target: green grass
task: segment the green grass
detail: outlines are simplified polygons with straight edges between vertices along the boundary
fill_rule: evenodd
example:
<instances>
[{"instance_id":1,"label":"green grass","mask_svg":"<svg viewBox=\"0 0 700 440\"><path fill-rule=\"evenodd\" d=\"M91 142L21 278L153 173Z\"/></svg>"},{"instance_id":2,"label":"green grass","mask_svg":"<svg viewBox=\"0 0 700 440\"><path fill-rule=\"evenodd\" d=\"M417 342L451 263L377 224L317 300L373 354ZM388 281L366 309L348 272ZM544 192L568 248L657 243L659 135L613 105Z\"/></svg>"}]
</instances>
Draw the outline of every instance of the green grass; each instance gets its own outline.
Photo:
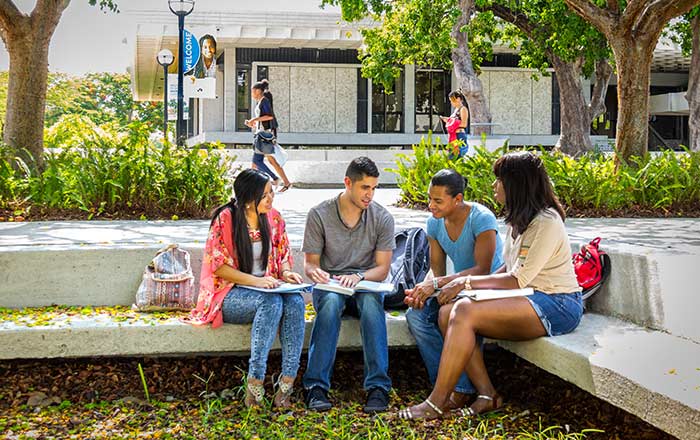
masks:
<instances>
[{"instance_id":1,"label":"green grass","mask_svg":"<svg viewBox=\"0 0 700 440\"><path fill-rule=\"evenodd\" d=\"M29 407L0 419L0 431L17 435L34 431L40 432L45 436L60 436L70 433L79 438L132 438L137 435L141 438L173 438L192 439L215 438L258 439L341 439L345 440L416 439L550 439L570 440L586 438L588 434L601 431L588 429L577 432L568 432L565 428L557 426L542 427L540 420L536 429L529 429L527 421L505 414L495 414L477 419L452 419L424 422L398 420L392 412L374 416L365 415L358 404L345 404L325 413L306 412L300 404L289 412L277 412L269 408L246 409L240 400L220 399L207 399L205 405L190 401L177 401L169 402L153 400L148 404L117 402L102 402L79 405L67 402L35 412Z\"/></svg>"}]
</instances>

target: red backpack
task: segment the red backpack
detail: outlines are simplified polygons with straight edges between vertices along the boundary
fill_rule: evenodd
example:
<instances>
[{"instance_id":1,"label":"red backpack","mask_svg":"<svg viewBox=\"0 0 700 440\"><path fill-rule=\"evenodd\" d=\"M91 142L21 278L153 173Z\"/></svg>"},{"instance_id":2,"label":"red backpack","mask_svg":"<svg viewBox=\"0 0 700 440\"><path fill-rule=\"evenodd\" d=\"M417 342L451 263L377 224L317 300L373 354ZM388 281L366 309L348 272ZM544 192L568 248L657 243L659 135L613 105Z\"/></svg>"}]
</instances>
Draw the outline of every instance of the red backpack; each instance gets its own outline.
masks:
<instances>
[{"instance_id":1,"label":"red backpack","mask_svg":"<svg viewBox=\"0 0 700 440\"><path fill-rule=\"evenodd\" d=\"M578 253L573 254L572 260L578 283L583 289L583 300L587 299L597 292L610 275L611 268L609 255L603 251L599 249L600 237L597 237L587 244L583 245Z\"/></svg>"}]
</instances>

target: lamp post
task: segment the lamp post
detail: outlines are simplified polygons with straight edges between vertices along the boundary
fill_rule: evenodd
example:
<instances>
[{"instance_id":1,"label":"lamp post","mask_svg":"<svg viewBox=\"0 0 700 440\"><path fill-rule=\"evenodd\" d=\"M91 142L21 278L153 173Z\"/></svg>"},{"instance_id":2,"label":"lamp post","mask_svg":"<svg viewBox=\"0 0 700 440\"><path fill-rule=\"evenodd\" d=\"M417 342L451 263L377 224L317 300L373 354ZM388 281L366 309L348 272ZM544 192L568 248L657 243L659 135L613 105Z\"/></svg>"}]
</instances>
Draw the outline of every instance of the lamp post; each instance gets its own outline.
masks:
<instances>
[{"instance_id":1,"label":"lamp post","mask_svg":"<svg viewBox=\"0 0 700 440\"><path fill-rule=\"evenodd\" d=\"M195 0L168 0L169 9L178 17L178 29L179 33L178 42L178 88L177 105L176 138L177 143L180 147L184 145L183 122L182 124L183 114L184 90L183 84L184 80L184 18L191 13L194 7Z\"/></svg>"},{"instance_id":2,"label":"lamp post","mask_svg":"<svg viewBox=\"0 0 700 440\"><path fill-rule=\"evenodd\" d=\"M174 56L172 52L168 49L163 49L158 53L157 58L157 62L163 67L164 79L164 86L163 105L164 109L163 118L164 116L163 127L164 139L167 143L168 137L168 133L167 129L168 121L168 67L172 64L174 60Z\"/></svg>"}]
</instances>

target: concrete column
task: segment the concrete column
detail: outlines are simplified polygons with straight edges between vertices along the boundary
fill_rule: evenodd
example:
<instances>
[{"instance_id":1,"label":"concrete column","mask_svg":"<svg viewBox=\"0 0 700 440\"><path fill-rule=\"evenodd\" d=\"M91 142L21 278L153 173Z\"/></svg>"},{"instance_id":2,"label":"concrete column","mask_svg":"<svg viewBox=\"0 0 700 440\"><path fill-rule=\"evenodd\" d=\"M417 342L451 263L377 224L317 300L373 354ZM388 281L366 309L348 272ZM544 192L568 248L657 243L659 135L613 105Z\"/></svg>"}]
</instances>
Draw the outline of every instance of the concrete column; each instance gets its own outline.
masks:
<instances>
[{"instance_id":1,"label":"concrete column","mask_svg":"<svg viewBox=\"0 0 700 440\"><path fill-rule=\"evenodd\" d=\"M404 133L415 133L415 65L406 65L404 69Z\"/></svg>"},{"instance_id":2,"label":"concrete column","mask_svg":"<svg viewBox=\"0 0 700 440\"><path fill-rule=\"evenodd\" d=\"M224 103L223 104L223 123L224 131L235 131L236 125L236 86L237 82L236 77L236 59L235 54L236 48L233 46L229 46L224 49L224 65L225 63L223 94Z\"/></svg>"},{"instance_id":3,"label":"concrete column","mask_svg":"<svg viewBox=\"0 0 700 440\"><path fill-rule=\"evenodd\" d=\"M372 133L372 79L368 77L368 87L367 94L368 92L367 107L367 124L368 129L367 133L370 134Z\"/></svg>"}]
</instances>

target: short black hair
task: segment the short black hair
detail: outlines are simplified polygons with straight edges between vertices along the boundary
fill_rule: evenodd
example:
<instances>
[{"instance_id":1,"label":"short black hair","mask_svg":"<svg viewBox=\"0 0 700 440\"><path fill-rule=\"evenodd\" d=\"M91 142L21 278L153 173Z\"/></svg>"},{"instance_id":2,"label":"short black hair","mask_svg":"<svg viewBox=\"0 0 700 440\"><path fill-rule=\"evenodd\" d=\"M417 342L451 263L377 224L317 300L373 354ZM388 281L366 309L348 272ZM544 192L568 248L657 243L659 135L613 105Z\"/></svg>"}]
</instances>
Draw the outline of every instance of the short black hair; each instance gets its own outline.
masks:
<instances>
[{"instance_id":1,"label":"short black hair","mask_svg":"<svg viewBox=\"0 0 700 440\"><path fill-rule=\"evenodd\" d=\"M349 178L353 182L361 180L366 176L369 177L379 177L379 171L375 163L369 157L361 156L363 157L358 157L352 160L346 170L345 176Z\"/></svg>"},{"instance_id":2,"label":"short black hair","mask_svg":"<svg viewBox=\"0 0 700 440\"><path fill-rule=\"evenodd\" d=\"M459 194L463 194L467 183L466 178L453 169L442 169L433 176L431 180L431 186L441 186L446 187L448 193L451 197L455 197Z\"/></svg>"}]
</instances>

